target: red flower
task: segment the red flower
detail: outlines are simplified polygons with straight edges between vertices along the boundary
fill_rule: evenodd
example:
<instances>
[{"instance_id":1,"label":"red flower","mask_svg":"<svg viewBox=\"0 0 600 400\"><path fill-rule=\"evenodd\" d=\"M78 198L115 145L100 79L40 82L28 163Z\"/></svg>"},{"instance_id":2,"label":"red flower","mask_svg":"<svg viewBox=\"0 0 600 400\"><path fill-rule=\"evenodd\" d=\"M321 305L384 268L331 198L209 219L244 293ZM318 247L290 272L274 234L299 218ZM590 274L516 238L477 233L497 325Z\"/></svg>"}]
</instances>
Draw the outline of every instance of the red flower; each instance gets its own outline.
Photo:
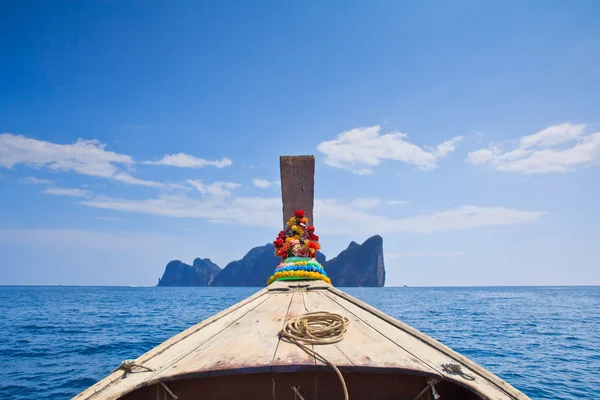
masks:
<instances>
[{"instance_id":1,"label":"red flower","mask_svg":"<svg viewBox=\"0 0 600 400\"><path fill-rule=\"evenodd\" d=\"M311 225L312 226L307 226L306 229L306 231L310 234L314 233L315 229L315 227Z\"/></svg>"},{"instance_id":2,"label":"red flower","mask_svg":"<svg viewBox=\"0 0 600 400\"><path fill-rule=\"evenodd\" d=\"M277 238L273 243L277 248L282 247L284 242L283 241L281 238Z\"/></svg>"},{"instance_id":3,"label":"red flower","mask_svg":"<svg viewBox=\"0 0 600 400\"><path fill-rule=\"evenodd\" d=\"M321 248L319 243L315 241L309 241L309 248L311 248L315 250L320 250L320 248Z\"/></svg>"},{"instance_id":4,"label":"red flower","mask_svg":"<svg viewBox=\"0 0 600 400\"><path fill-rule=\"evenodd\" d=\"M282 240L286 238L286 235L284 231L280 231L278 235L278 238L282 239Z\"/></svg>"},{"instance_id":5,"label":"red flower","mask_svg":"<svg viewBox=\"0 0 600 400\"><path fill-rule=\"evenodd\" d=\"M309 239L314 241L318 241L319 240L319 236L315 235L311 233L309 236Z\"/></svg>"},{"instance_id":6,"label":"red flower","mask_svg":"<svg viewBox=\"0 0 600 400\"><path fill-rule=\"evenodd\" d=\"M294 217L300 218L304 218L305 214L305 212L304 211L299 209L300 210L296 210L294 214L296 216Z\"/></svg>"}]
</instances>

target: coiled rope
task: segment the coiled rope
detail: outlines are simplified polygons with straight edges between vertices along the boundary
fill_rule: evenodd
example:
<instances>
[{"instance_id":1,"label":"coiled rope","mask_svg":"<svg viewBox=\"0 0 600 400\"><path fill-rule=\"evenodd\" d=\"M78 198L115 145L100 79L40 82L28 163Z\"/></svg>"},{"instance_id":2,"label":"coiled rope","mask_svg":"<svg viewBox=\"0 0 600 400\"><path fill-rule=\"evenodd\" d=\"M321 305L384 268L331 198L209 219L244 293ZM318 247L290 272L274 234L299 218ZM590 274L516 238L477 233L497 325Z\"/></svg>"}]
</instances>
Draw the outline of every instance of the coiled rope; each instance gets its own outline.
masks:
<instances>
[{"instance_id":1,"label":"coiled rope","mask_svg":"<svg viewBox=\"0 0 600 400\"><path fill-rule=\"evenodd\" d=\"M338 368L331 362L307 345L324 345L333 344L339 342L344 338L349 322L347 318L338 314L326 312L312 312L290 319L286 321L283 328L280 333L280 338L284 339L295 344L316 359L320 360L331 367L336 373L339 378L343 388L345 400L349 399L347 387L344 379ZM292 387L293 391L302 398L297 389L298 388Z\"/></svg>"}]
</instances>

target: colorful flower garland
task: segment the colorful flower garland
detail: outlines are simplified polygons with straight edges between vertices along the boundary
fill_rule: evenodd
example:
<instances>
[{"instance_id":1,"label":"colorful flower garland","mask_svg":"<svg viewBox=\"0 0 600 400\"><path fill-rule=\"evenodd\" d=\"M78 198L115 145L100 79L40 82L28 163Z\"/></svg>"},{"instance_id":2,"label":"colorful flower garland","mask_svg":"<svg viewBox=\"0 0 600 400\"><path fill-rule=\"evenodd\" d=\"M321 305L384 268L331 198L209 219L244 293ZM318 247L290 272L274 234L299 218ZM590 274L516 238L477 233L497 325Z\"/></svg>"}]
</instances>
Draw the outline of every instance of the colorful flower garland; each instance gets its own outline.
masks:
<instances>
[{"instance_id":1,"label":"colorful flower garland","mask_svg":"<svg viewBox=\"0 0 600 400\"><path fill-rule=\"evenodd\" d=\"M315 259L317 251L321 249L318 236L314 234L315 226L309 226L308 221L303 210L296 210L293 217L290 218L285 229L279 232L277 239L273 242L275 249L275 254L282 258L282 262L277 268L274 273L269 279L267 285L277 280L322 280L330 284L331 282L322 266Z\"/></svg>"},{"instance_id":2,"label":"colorful flower garland","mask_svg":"<svg viewBox=\"0 0 600 400\"><path fill-rule=\"evenodd\" d=\"M294 214L286 224L287 226L285 230L280 231L277 238L273 243L276 247L275 254L285 259L292 256L315 258L317 251L321 248L318 242L319 237L314 234L315 227L307 225L308 221L303 210L296 210Z\"/></svg>"}]
</instances>

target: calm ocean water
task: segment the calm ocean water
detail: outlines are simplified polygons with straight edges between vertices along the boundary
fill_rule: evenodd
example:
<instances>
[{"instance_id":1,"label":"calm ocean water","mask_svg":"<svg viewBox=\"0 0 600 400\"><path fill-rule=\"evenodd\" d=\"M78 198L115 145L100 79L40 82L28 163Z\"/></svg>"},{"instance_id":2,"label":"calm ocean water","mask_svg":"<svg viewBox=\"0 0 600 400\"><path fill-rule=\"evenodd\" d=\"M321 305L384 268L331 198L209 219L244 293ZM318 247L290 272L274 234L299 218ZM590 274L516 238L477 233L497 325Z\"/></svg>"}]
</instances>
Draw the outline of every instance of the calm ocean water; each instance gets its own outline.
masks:
<instances>
[{"instance_id":1,"label":"calm ocean water","mask_svg":"<svg viewBox=\"0 0 600 400\"><path fill-rule=\"evenodd\" d=\"M123 359L134 358L188 327L254 293L258 288L130 288L96 287L0 287L0 393L0 399L68 399L110 373ZM535 399L600 399L600 287L546 287L536 288L349 288L347 292L441 341L487 368Z\"/></svg>"}]
</instances>

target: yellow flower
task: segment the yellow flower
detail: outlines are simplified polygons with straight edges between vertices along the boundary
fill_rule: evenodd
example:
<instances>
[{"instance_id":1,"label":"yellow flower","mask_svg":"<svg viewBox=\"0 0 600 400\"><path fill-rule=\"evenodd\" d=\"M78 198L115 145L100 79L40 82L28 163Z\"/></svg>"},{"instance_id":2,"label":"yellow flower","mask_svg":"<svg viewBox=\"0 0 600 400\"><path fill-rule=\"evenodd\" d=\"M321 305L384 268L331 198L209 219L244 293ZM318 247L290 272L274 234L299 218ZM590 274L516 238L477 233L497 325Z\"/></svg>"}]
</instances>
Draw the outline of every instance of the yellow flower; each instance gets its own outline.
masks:
<instances>
[{"instance_id":1,"label":"yellow flower","mask_svg":"<svg viewBox=\"0 0 600 400\"><path fill-rule=\"evenodd\" d=\"M294 239L299 240L300 238L300 236L299 235L295 235L294 238Z\"/></svg>"},{"instance_id":2,"label":"yellow flower","mask_svg":"<svg viewBox=\"0 0 600 400\"><path fill-rule=\"evenodd\" d=\"M293 225L291 228L292 231L295 231L299 228L298 227L297 225Z\"/></svg>"},{"instance_id":3,"label":"yellow flower","mask_svg":"<svg viewBox=\"0 0 600 400\"><path fill-rule=\"evenodd\" d=\"M290 237L286 237L285 241L288 242L289 242L293 239Z\"/></svg>"}]
</instances>

